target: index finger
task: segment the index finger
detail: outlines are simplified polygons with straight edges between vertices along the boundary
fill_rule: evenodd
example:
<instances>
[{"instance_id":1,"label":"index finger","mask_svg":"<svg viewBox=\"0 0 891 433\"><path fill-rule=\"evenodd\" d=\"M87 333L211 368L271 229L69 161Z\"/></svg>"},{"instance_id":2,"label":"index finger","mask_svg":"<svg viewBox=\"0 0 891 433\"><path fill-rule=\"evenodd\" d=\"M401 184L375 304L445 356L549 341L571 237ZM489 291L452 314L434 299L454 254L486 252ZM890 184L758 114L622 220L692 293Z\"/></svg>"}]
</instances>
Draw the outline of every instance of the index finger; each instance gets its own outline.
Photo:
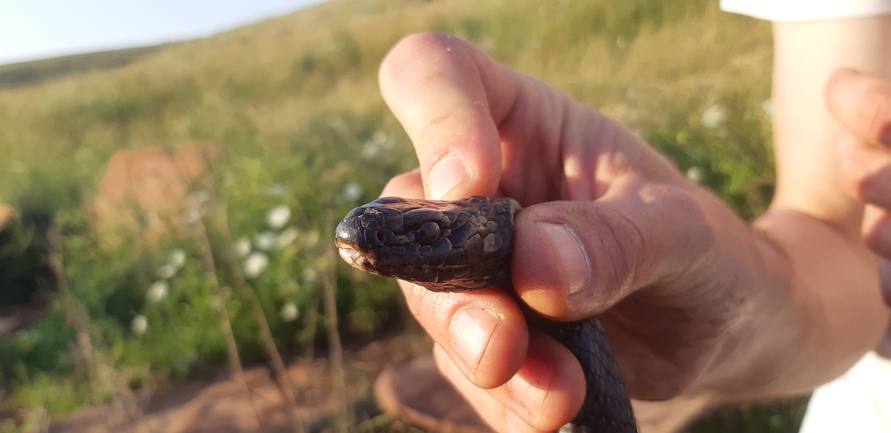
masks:
<instances>
[{"instance_id":1,"label":"index finger","mask_svg":"<svg viewBox=\"0 0 891 433\"><path fill-rule=\"evenodd\" d=\"M878 145L891 146L891 83L884 80L863 75L853 70L847 69L840 69L832 73L827 81L825 89L825 95L827 107L832 115L849 130L862 139L872 144Z\"/></svg>"},{"instance_id":2,"label":"index finger","mask_svg":"<svg viewBox=\"0 0 891 433\"><path fill-rule=\"evenodd\" d=\"M379 76L381 92L386 102L405 129L416 149L427 197L435 199L454 199L475 195L493 195L497 189L502 167L500 141L497 126L510 110L517 93L515 76L467 42L455 37L437 34L420 34L407 37L398 43L386 57L381 66Z\"/></svg>"}]
</instances>

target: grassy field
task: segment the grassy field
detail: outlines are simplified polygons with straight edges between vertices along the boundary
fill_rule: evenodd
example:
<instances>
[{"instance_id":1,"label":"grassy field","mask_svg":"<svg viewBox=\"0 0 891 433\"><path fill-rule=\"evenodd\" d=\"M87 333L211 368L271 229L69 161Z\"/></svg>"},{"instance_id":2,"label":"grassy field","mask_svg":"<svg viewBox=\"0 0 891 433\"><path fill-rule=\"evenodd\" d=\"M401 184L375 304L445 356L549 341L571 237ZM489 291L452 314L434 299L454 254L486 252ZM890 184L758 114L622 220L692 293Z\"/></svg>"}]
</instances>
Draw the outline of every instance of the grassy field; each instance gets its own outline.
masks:
<instances>
[{"instance_id":1,"label":"grassy field","mask_svg":"<svg viewBox=\"0 0 891 433\"><path fill-rule=\"evenodd\" d=\"M27 331L0 342L0 408L55 415L111 400L115 386L100 387L89 371L97 367L70 350L80 330L90 335L100 364L112 366L117 380L138 391L177 378L199 375L227 365L227 336L219 325L219 304L227 308L239 351L245 360L264 358L257 317L251 306L258 300L280 352L296 357L322 339L324 321L317 312L324 282L336 277L341 333L358 341L403 324L407 317L395 284L358 274L325 256L332 222L355 204L373 198L390 176L415 165L410 144L377 92L376 70L384 54L402 36L419 31L447 32L466 38L503 63L548 82L625 123L709 187L747 219L764 212L774 186L769 117L770 31L768 24L718 11L716 2L703 0L622 2L562 0L553 2L488 0L339 0L201 40L161 47L0 68L0 199L23 212L52 212L63 230L65 269L72 296L57 298L48 317ZM116 150L172 145L189 141L215 141L226 155L213 169L213 207L207 210L207 227L217 227L222 212L228 222L223 230L207 230L217 271L208 270L204 239L170 239L151 249L130 241L108 248L101 232L92 225L89 208L108 160ZM231 239L252 238L265 230L266 211L283 204L292 210L296 241L268 253L269 267L240 290L239 265ZM792 432L801 414L800 403L787 406L722 411L689 430L696 433L713 431ZM153 302L146 295L173 250L187 258L171 277L163 299ZM24 423L4 422L1 432L24 430L38 422L26 416ZM141 333L135 322L146 320Z\"/></svg>"}]
</instances>

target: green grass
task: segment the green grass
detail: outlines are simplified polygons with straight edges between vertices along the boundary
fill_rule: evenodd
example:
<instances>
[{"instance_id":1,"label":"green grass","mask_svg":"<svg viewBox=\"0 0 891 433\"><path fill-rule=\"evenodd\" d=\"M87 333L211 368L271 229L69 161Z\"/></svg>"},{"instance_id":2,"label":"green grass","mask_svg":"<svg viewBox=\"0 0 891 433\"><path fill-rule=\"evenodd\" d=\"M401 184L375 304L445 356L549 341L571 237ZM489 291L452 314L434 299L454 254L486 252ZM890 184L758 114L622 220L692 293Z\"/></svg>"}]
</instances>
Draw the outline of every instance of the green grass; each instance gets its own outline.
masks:
<instances>
[{"instance_id":1,"label":"green grass","mask_svg":"<svg viewBox=\"0 0 891 433\"><path fill-rule=\"evenodd\" d=\"M377 93L376 70L387 50L406 33L429 30L454 33L476 44L503 63L552 84L625 123L675 161L681 170L699 172L704 183L747 219L762 213L770 199L773 183L770 125L761 106L769 97L771 47L768 24L720 12L714 1L514 1L336 0L317 7L204 39L161 47L0 67L0 200L25 211L52 211L64 229L66 272L75 295L89 314L95 345L131 387L140 388L214 370L225 364L225 340L217 324L216 303L224 302L230 310L239 348L246 359L260 359L261 351L249 298L235 290L213 295L198 240L169 240L150 250L128 241L109 249L92 223L89 208L106 163L115 150L169 145L194 140L215 141L226 155L212 170L216 194L226 214L234 237L251 237L264 229L263 214L276 204L290 205L300 236L293 246L270 254L270 268L251 283L270 322L278 346L289 355L298 355L310 344L305 329L323 329L308 319L319 283L306 275L327 272L335 265L339 288L338 308L344 334L366 339L407 319L395 285L328 262L323 257L333 215L342 215L355 203L343 199L344 188L352 182L363 186L357 202L373 199L389 177L415 165L409 141ZM0 405L59 414L105 401L107 396L91 393L82 361L69 352L75 332L65 318L66 306L59 300L48 317L26 332L0 342L0 390ZM801 414L799 405L774 407L767 416L761 408L721 413L689 431L723 431L738 418L747 432L789 432ZM147 302L146 291L170 251L182 247L190 259L171 280L168 296L161 302ZM233 287L235 261L224 235L211 231L221 284ZM301 317L291 322L281 319L280 310L288 302L297 304ZM140 314L150 323L143 336L132 332L130 323ZM363 153L384 143L393 149L379 154Z\"/></svg>"}]
</instances>

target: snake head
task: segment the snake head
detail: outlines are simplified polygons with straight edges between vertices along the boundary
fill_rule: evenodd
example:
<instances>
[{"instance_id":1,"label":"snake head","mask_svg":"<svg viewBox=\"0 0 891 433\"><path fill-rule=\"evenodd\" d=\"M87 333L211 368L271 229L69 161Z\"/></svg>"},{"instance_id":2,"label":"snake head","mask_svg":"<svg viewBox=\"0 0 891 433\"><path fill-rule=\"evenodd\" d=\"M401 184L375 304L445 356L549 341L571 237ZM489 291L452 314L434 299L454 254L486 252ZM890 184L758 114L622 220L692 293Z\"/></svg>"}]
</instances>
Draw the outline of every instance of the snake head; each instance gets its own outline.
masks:
<instances>
[{"instance_id":1,"label":"snake head","mask_svg":"<svg viewBox=\"0 0 891 433\"><path fill-rule=\"evenodd\" d=\"M439 291L477 290L504 284L509 278L510 252L513 229L513 216L521 209L513 199L493 199L478 197L455 201L439 201L384 197L354 209L346 215L336 229L336 244L343 259L354 267L374 274L406 280Z\"/></svg>"}]
</instances>

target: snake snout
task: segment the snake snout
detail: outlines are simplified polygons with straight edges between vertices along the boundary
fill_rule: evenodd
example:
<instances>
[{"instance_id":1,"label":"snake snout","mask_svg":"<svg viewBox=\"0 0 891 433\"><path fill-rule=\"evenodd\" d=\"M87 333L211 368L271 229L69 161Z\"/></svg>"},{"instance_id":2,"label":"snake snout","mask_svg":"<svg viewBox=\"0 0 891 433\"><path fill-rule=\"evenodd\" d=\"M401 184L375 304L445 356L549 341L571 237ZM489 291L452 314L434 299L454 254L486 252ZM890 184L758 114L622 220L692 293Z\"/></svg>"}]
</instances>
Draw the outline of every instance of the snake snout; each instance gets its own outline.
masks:
<instances>
[{"instance_id":1,"label":"snake snout","mask_svg":"<svg viewBox=\"0 0 891 433\"><path fill-rule=\"evenodd\" d=\"M362 223L363 216L367 214L367 206L357 208L350 212L338 225L335 232L335 243L338 248L340 257L350 265L363 271L380 274L377 261L372 257L370 252L380 244L375 230Z\"/></svg>"},{"instance_id":2,"label":"snake snout","mask_svg":"<svg viewBox=\"0 0 891 433\"><path fill-rule=\"evenodd\" d=\"M359 267L358 263L362 258L360 254L354 249L349 247L340 247L339 250L339 254L343 260L355 267Z\"/></svg>"}]
</instances>

